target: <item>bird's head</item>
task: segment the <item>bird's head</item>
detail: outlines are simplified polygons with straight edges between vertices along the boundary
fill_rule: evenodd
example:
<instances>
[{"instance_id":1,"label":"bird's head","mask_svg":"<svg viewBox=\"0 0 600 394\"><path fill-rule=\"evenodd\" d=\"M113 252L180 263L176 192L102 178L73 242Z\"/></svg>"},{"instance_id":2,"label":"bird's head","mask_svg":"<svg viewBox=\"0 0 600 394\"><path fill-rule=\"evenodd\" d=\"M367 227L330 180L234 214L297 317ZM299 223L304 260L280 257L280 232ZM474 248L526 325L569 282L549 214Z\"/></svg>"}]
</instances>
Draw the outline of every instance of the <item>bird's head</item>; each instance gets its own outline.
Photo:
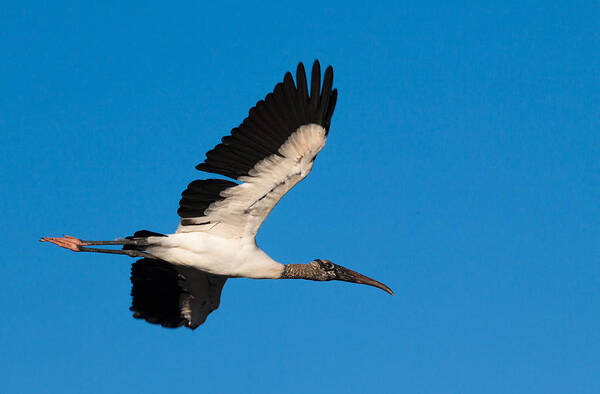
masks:
<instances>
[{"instance_id":1,"label":"bird's head","mask_svg":"<svg viewBox=\"0 0 600 394\"><path fill-rule=\"evenodd\" d=\"M346 268L335 264L328 260L322 259L316 259L309 263L312 273L311 280L324 281L337 280L373 286L383 290L392 295L394 294L392 290L384 284L377 281L352 270Z\"/></svg>"}]
</instances>

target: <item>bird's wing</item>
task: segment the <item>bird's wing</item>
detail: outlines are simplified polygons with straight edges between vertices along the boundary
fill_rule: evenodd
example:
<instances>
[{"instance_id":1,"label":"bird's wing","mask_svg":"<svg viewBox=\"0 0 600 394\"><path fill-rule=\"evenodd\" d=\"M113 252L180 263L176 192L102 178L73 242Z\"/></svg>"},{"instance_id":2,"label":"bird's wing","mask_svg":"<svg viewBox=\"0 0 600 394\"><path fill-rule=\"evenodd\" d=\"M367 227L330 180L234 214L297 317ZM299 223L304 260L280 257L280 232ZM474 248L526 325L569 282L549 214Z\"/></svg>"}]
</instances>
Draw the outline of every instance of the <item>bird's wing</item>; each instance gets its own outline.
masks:
<instances>
[{"instance_id":1,"label":"bird's wing","mask_svg":"<svg viewBox=\"0 0 600 394\"><path fill-rule=\"evenodd\" d=\"M217 309L219 305L221 292L227 278L222 276L212 275L190 267L177 266L162 260L144 258L132 264L131 274L132 290L132 305L130 310L134 312L133 317L146 320L151 323L173 328L183 326L194 329L203 323L211 312Z\"/></svg>"},{"instance_id":2,"label":"bird's wing","mask_svg":"<svg viewBox=\"0 0 600 394\"><path fill-rule=\"evenodd\" d=\"M181 218L177 232L187 232L204 231L231 237L254 237L262 223L280 199L295 185L307 176L319 151L324 147L337 97L337 89L332 90L333 72L331 67L326 68L322 88L320 65L316 60L312 69L310 96L303 64L298 65L295 85L292 75L287 72L282 83L277 84L273 91L251 109L248 117L213 149L207 153L205 161L197 166L198 170L225 175L242 183L216 179L198 180L190 183L182 195L178 212Z\"/></svg>"}]
</instances>

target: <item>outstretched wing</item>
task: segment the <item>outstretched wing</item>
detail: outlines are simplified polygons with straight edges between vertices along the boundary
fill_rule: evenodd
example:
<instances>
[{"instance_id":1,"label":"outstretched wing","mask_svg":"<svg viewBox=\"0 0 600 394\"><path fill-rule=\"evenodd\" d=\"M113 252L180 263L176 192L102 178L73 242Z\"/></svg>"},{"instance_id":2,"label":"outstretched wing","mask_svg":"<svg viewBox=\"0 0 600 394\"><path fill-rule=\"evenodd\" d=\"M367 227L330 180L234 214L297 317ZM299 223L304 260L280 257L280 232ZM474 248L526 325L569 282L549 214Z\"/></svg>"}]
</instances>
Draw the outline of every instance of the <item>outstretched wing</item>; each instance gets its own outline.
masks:
<instances>
[{"instance_id":1,"label":"outstretched wing","mask_svg":"<svg viewBox=\"0 0 600 394\"><path fill-rule=\"evenodd\" d=\"M197 166L198 170L224 175L241 182L211 179L193 181L183 193L178 212L181 218L177 232L205 231L229 237L254 237L262 223L280 199L295 185L307 176L311 170L316 156L325 144L337 97L337 89L332 90L333 70L329 66L325 72L322 88L319 61L313 64L309 96L305 71L301 62L298 66L295 85L291 73L286 73L283 83L277 84L273 91L251 109L248 117L213 149L207 153L205 161Z\"/></svg>"},{"instance_id":2,"label":"outstretched wing","mask_svg":"<svg viewBox=\"0 0 600 394\"><path fill-rule=\"evenodd\" d=\"M147 322L173 328L183 326L194 329L203 323L211 312L217 309L219 305L221 292L227 277L213 275L188 267L174 265L162 260L144 258L132 264L131 274L132 290L132 305L129 309L134 312L133 317L146 320Z\"/></svg>"}]
</instances>

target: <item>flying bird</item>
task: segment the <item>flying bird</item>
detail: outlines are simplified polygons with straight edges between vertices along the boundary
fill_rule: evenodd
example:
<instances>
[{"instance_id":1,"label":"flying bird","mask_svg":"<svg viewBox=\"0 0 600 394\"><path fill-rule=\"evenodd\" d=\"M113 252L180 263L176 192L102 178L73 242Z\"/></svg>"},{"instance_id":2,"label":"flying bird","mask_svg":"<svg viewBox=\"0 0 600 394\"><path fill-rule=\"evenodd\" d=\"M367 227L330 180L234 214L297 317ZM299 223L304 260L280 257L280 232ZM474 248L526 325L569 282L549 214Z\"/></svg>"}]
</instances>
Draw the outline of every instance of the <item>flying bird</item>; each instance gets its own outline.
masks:
<instances>
[{"instance_id":1,"label":"flying bird","mask_svg":"<svg viewBox=\"0 0 600 394\"><path fill-rule=\"evenodd\" d=\"M70 236L40 238L41 242L50 242L72 251L120 254L141 258L132 264L131 272L133 317L166 327L187 327L193 329L204 323L208 315L218 308L222 289L227 279L240 277L258 279L304 279L316 281L338 280L374 286L394 295L392 290L382 283L325 259L317 259L305 264L283 264L274 260L258 247L255 240L256 234L265 219L281 198L310 172L316 157L325 144L337 98L337 89L332 89L333 71L331 65L325 70L322 86L319 61L314 61L309 88L303 63L298 64L295 83L291 73L286 73L282 82L277 84L272 92L250 109L248 117L215 147L207 153L205 161L195 167L199 170L225 176L234 180L204 179L192 181L183 192L178 211L179 224L175 234L162 234L145 230L137 231L134 235L112 241L95 241L83 240ZM98 245L122 245L122 249L89 247Z\"/></svg>"}]
</instances>

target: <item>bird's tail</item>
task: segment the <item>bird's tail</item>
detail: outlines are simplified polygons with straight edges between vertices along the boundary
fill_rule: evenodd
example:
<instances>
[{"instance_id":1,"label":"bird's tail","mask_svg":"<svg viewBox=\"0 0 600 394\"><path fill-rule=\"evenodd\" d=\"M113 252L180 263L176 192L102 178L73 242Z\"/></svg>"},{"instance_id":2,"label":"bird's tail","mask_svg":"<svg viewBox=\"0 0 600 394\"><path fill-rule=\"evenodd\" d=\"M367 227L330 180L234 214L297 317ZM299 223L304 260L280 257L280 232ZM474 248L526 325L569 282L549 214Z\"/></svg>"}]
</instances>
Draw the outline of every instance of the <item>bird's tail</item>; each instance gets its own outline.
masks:
<instances>
[{"instance_id":1,"label":"bird's tail","mask_svg":"<svg viewBox=\"0 0 600 394\"><path fill-rule=\"evenodd\" d=\"M141 230L135 232L133 236L127 236L126 239L136 241L135 244L127 244L123 246L123 250L137 250L141 251L145 249L149 246L148 237L164 237L167 235L146 230Z\"/></svg>"}]
</instances>

